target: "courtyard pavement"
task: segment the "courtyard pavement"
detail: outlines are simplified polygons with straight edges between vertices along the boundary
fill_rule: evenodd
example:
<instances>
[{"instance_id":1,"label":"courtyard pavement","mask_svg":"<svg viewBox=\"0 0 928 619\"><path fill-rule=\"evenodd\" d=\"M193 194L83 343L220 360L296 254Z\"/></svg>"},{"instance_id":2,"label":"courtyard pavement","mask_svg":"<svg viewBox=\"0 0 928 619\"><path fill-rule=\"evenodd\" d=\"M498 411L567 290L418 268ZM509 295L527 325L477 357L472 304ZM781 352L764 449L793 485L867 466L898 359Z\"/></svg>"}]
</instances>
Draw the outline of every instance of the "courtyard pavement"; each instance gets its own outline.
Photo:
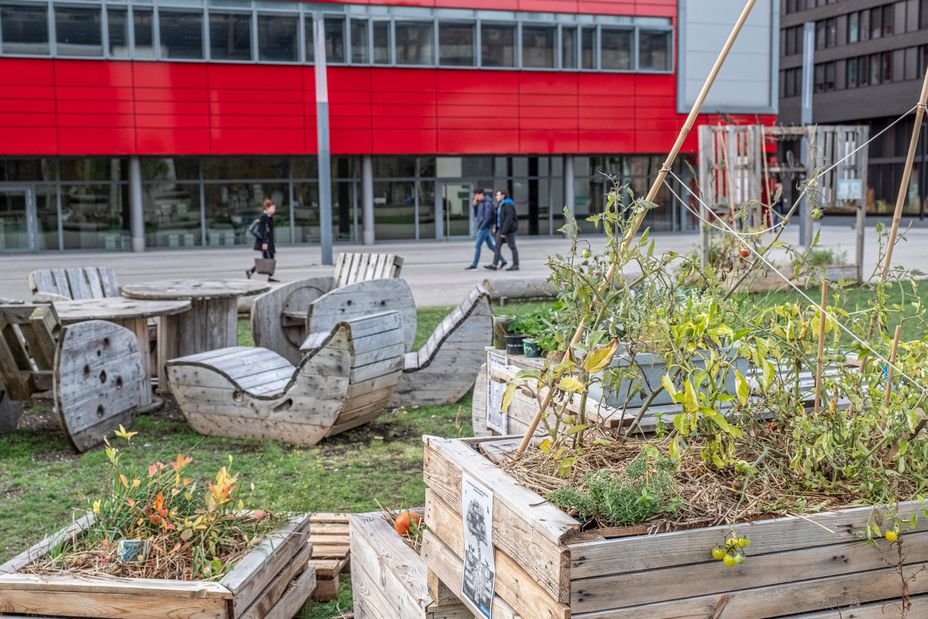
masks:
<instances>
[{"instance_id":1,"label":"courtyard pavement","mask_svg":"<svg viewBox=\"0 0 928 619\"><path fill-rule=\"evenodd\" d=\"M109 265L115 268L120 285L170 278L213 279L244 278L244 270L251 265L255 252L244 247L236 248L150 251L142 254L103 252L58 252L0 255L0 297L26 299L30 296L27 280L28 273L35 269L98 265ZM464 271L473 254L473 241L422 241L382 243L372 247L356 245L336 245L335 253L346 251L371 251L395 253L404 257L403 277L409 282L419 306L455 306L473 286L487 279L547 276L546 258L550 255L568 250L567 240L557 237L521 237L518 242L521 262L519 273L481 269ZM319 245L305 246L284 246L279 249L277 278L285 281L330 273L331 267L321 265ZM928 228L913 228L894 252L893 264L928 271ZM822 246L844 252L850 261L854 256L854 229L849 225L824 225L821 236ZM656 242L656 251L694 251L699 245L698 234L665 233L652 235ZM876 234L871 226L866 230L865 273L869 273L877 262ZM584 236L594 250L603 246L603 236ZM782 236L786 242L797 243L797 233L789 231ZM490 262L491 257L484 246L481 265Z\"/></svg>"}]
</instances>

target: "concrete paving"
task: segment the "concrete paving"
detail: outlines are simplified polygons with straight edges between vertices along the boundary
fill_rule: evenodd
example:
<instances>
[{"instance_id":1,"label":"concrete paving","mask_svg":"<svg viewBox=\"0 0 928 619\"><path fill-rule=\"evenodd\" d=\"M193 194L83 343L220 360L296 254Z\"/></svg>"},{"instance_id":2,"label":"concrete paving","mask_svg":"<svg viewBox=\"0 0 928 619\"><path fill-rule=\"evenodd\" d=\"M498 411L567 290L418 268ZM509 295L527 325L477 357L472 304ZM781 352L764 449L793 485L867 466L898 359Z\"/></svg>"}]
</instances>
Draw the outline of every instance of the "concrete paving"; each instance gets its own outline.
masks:
<instances>
[{"instance_id":1,"label":"concrete paving","mask_svg":"<svg viewBox=\"0 0 928 619\"><path fill-rule=\"evenodd\" d=\"M0 297L29 299L27 275L33 269L97 265L109 265L115 268L120 284L139 283L168 278L220 279L244 277L244 271L251 263L256 253L244 248L155 251L140 254L103 252L95 253L54 252L33 254L9 254L0 256ZM547 275L546 260L548 256L569 249L564 238L542 237L519 237L521 269L518 273L502 271L492 272L480 268L474 271L464 271L473 254L473 241L430 241L383 243L376 246L338 245L334 251L377 251L395 253L405 257L403 274L411 286L418 306L449 306L457 304L473 285L487 279ZM331 267L321 265L319 245L307 246L282 246L278 254L278 278L287 281L331 272ZM894 264L928 272L928 228L913 228L894 252ZM849 225L826 225L821 231L822 246L843 251L850 260L854 258L854 229ZM698 234L654 234L657 251L694 251L699 245ZM871 227L866 232L865 272L872 270L877 260L876 235ZM604 245L602 236L584 237L594 251ZM789 230L783 237L786 242L797 243L797 234ZM491 257L484 246L481 264L489 263Z\"/></svg>"}]
</instances>

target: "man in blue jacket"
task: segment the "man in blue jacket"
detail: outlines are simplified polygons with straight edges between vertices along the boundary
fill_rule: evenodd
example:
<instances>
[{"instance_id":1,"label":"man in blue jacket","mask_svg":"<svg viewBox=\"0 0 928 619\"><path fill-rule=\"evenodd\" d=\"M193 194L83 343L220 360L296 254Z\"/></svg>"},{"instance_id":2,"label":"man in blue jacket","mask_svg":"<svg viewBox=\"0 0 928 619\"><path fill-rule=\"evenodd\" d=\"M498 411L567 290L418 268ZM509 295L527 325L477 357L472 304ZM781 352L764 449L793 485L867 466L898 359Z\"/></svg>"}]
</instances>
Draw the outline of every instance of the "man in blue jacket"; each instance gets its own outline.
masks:
<instances>
[{"instance_id":1,"label":"man in blue jacket","mask_svg":"<svg viewBox=\"0 0 928 619\"><path fill-rule=\"evenodd\" d=\"M493 229L496 217L496 209L491 198L487 195L483 189L478 188L474 190L474 197L473 202L475 213L475 221L477 228L476 237L475 252L472 263L465 270L472 270L477 268L479 261L483 244L486 243L490 251L495 253L495 247L493 237Z\"/></svg>"},{"instance_id":2,"label":"man in blue jacket","mask_svg":"<svg viewBox=\"0 0 928 619\"><path fill-rule=\"evenodd\" d=\"M518 216L514 203L504 190L496 190L497 206L494 229L496 248L493 263L484 267L489 270L495 270L503 268L506 264L501 255L502 246L505 241L512 254L512 265L506 271L519 271L519 258L516 243L516 236L518 229Z\"/></svg>"}]
</instances>

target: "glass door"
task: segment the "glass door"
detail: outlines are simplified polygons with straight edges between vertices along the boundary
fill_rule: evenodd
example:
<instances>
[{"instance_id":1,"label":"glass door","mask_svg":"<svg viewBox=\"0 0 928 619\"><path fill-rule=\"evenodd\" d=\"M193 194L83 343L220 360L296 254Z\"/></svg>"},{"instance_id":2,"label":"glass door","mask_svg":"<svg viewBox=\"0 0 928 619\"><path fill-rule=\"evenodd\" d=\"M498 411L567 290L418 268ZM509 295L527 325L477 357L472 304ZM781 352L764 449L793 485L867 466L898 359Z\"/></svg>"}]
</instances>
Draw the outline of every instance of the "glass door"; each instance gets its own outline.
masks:
<instances>
[{"instance_id":1,"label":"glass door","mask_svg":"<svg viewBox=\"0 0 928 619\"><path fill-rule=\"evenodd\" d=\"M472 236L473 208L473 186L469 183L443 183L441 193L441 209L443 216L445 238L466 238Z\"/></svg>"},{"instance_id":2,"label":"glass door","mask_svg":"<svg viewBox=\"0 0 928 619\"><path fill-rule=\"evenodd\" d=\"M31 187L0 185L0 252L28 251L35 249L35 215L34 194Z\"/></svg>"}]
</instances>

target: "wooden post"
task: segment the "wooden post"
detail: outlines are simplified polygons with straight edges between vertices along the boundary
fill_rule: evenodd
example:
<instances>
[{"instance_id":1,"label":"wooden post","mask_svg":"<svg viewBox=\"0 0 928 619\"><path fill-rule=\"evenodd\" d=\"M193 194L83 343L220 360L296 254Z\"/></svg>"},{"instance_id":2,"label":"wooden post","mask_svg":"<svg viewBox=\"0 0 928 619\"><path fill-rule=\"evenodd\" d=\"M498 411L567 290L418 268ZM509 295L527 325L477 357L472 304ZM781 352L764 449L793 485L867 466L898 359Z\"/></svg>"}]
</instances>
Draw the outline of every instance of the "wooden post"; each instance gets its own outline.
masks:
<instances>
[{"instance_id":1,"label":"wooden post","mask_svg":"<svg viewBox=\"0 0 928 619\"><path fill-rule=\"evenodd\" d=\"M884 412L883 415L883 421L885 425L885 408L889 405L892 389L892 382L894 370L894 366L897 358L897 351L900 340L902 326L900 324L896 326L889 359L889 364L887 368L887 383L885 389L883 401Z\"/></svg>"},{"instance_id":2,"label":"wooden post","mask_svg":"<svg viewBox=\"0 0 928 619\"><path fill-rule=\"evenodd\" d=\"M818 341L814 399L813 408L813 412L816 416L820 412L821 402L822 379L824 360L824 345L825 329L827 321L826 311L828 298L828 281L824 278L821 285L821 299L819 315Z\"/></svg>"},{"instance_id":3,"label":"wooden post","mask_svg":"<svg viewBox=\"0 0 928 619\"><path fill-rule=\"evenodd\" d=\"M746 4L721 50L693 105L689 114L649 191L645 198L645 202L653 202L657 194L696 120L704 102L725 60L757 0L747 0ZM528 428L516 452L517 459L523 454L529 443L553 397L553 388L546 395ZM647 213L647 209L641 209L635 216L621 242L618 253L621 262L631 242L635 237ZM616 275L617 265L613 264L607 272L604 280L599 287L600 291L609 289ZM586 328L586 324L581 321L565 352L570 355L570 349L579 342Z\"/></svg>"},{"instance_id":4,"label":"wooden post","mask_svg":"<svg viewBox=\"0 0 928 619\"><path fill-rule=\"evenodd\" d=\"M916 109L915 120L895 206L886 252L878 284L880 286L884 285L888 276L901 217L906 200L908 186L916 152L922 123L928 98L928 68L926 71L922 88ZM867 337L871 337L875 329L878 318L878 313L874 311L871 317Z\"/></svg>"}]
</instances>

